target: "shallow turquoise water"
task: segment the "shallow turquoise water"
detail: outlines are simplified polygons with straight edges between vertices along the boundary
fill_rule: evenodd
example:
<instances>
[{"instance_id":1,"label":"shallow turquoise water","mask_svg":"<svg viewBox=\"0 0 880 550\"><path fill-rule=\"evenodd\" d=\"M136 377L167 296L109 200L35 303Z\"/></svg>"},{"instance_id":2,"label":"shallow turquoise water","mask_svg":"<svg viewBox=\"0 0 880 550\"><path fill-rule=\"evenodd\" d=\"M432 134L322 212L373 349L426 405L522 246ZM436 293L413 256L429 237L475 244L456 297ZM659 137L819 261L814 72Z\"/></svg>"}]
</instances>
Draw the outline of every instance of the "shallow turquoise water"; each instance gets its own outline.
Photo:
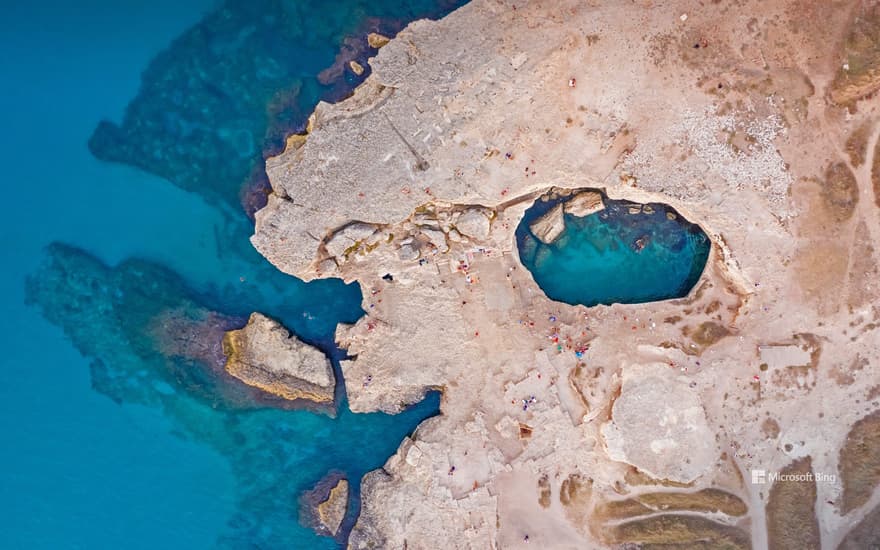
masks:
<instances>
[{"instance_id":1,"label":"shallow turquoise water","mask_svg":"<svg viewBox=\"0 0 880 550\"><path fill-rule=\"evenodd\" d=\"M128 2L86 1L5 4L0 30L0 109L4 121L1 154L4 171L0 250L4 313L0 320L4 382L0 387L0 426L6 442L0 449L0 530L3 548L333 548L335 541L317 536L297 523L297 496L330 469L341 469L353 479L381 465L419 421L439 410L436 394L402 415L353 415L344 405L336 418L310 412L277 410L231 391L194 359L164 356L146 326L153 315L184 306L191 311L215 311L240 322L253 309L267 313L338 359L331 337L337 322L352 322L361 315L359 290L336 281L305 284L272 268L246 242L253 227L239 210L238 181L207 181L196 171L186 192L164 180L122 164L97 161L86 146L100 120L122 120L127 104L139 94L141 71L180 34L218 6L211 0ZM372 15L412 17L433 3L345 2L334 4L334 17L320 19L332 30L311 41L307 52L290 48L289 55L304 60L297 70L304 80L333 61L342 37ZM307 85L283 128L294 128L318 97L356 83L347 81L330 86ZM320 18L325 3L298 2L303 22ZM132 272L145 273L163 282L132 284ZM209 159L209 148L182 158ZM292 2L266 2L267 10ZM260 150L246 161L260 162ZM74 247L48 246L58 240Z\"/></svg>"},{"instance_id":2,"label":"shallow turquoise water","mask_svg":"<svg viewBox=\"0 0 880 550\"><path fill-rule=\"evenodd\" d=\"M672 209L662 204L648 204L648 212L628 213L631 203L605 198L606 210L584 217L565 216L565 229L558 239L549 245L540 242L529 230L529 225L555 205L556 201L538 202L527 211L516 232L520 257L546 295L555 300L571 304L593 305L619 303L641 303L685 296L699 279L709 254L710 242L705 233L696 225L685 220ZM674 215L676 219L668 219L667 213Z\"/></svg>"}]
</instances>

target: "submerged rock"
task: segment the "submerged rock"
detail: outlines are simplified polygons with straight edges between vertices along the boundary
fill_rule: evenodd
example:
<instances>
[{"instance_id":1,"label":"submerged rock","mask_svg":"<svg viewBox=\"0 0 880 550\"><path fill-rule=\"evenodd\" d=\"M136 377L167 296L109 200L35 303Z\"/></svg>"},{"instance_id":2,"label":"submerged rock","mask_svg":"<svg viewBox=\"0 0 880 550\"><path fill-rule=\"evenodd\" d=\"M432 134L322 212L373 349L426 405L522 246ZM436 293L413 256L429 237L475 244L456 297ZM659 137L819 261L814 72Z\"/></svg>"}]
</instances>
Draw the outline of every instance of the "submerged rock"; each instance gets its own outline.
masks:
<instances>
[{"instance_id":1,"label":"submerged rock","mask_svg":"<svg viewBox=\"0 0 880 550\"><path fill-rule=\"evenodd\" d=\"M118 402L130 402L148 405L162 405L174 400L177 394L184 394L215 407L231 409L249 409L266 407L293 408L297 405L245 383L225 370L226 357L223 352L223 340L226 332L245 324L244 318L215 310L209 298L193 292L177 274L161 265L141 260L127 260L114 267L105 265L84 250L54 242L48 248L45 262L27 281L27 301L39 307L46 319L61 327L81 352L92 359L92 385L99 392ZM233 301L234 297L228 293L224 299Z\"/></svg>"},{"instance_id":2,"label":"submerged rock","mask_svg":"<svg viewBox=\"0 0 880 550\"><path fill-rule=\"evenodd\" d=\"M599 192L593 191L584 191L579 193L564 203L564 212L573 216L582 217L601 211L605 208L602 196Z\"/></svg>"},{"instance_id":3,"label":"submerged rock","mask_svg":"<svg viewBox=\"0 0 880 550\"><path fill-rule=\"evenodd\" d=\"M412 8L405 1L395 0L383 6L384 13L406 13L404 18L366 17L359 2L339 2L329 16L326 10L280 0L224 0L159 54L145 67L139 92L126 107L122 122L101 120L89 141L89 149L99 159L132 165L167 179L182 188L199 194L210 202L238 209L239 191L249 178L264 179L263 159L284 148L286 135L302 131L307 117L320 100L332 102L346 96L366 76L366 59L389 40L381 33L396 34L409 20L445 14L458 3L429 2ZM249 210L260 207L258 194L243 201ZM341 43L336 59L331 48Z\"/></svg>"},{"instance_id":4,"label":"submerged rock","mask_svg":"<svg viewBox=\"0 0 880 550\"><path fill-rule=\"evenodd\" d=\"M558 204L530 225L529 228L535 237L545 244L551 244L561 235L565 228L564 215L564 208L562 204Z\"/></svg>"},{"instance_id":5,"label":"submerged rock","mask_svg":"<svg viewBox=\"0 0 880 550\"><path fill-rule=\"evenodd\" d=\"M247 384L288 400L305 399L320 403L332 402L334 398L335 378L330 361L322 352L300 341L277 322L255 311L243 329L227 332L223 342L224 351L228 357L225 368L229 373Z\"/></svg>"},{"instance_id":6,"label":"submerged rock","mask_svg":"<svg viewBox=\"0 0 880 550\"><path fill-rule=\"evenodd\" d=\"M221 295L199 293L166 266L133 258L108 266L83 249L56 243L47 247L41 265L27 278L26 299L51 323L58 326L87 361L92 389L116 403L143 406L149 415L168 420L150 425L214 453L228 467L234 487L228 490L228 518L218 518L226 527L216 534L215 548L303 548L303 537L313 537L297 524L297 500L291 492L321 477L330 468L344 468L348 479L359 479L368 471L381 466L419 422L439 411L439 394L429 394L425 401L399 415L353 414L345 408L336 419L327 414L292 413L286 409L305 408L326 411L327 407L312 406L311 402L292 402L268 394L226 373L221 341L225 331L245 325L247 318L233 314L246 304L259 303L252 296L239 294L237 289L224 288ZM345 519L336 536L340 544L346 535ZM308 288L315 298L324 294L319 285ZM81 368L80 360L58 367ZM341 294L345 287L335 285L331 293ZM323 331L309 333L325 339ZM215 366L218 348L221 361ZM358 487L348 486L352 494Z\"/></svg>"}]
</instances>

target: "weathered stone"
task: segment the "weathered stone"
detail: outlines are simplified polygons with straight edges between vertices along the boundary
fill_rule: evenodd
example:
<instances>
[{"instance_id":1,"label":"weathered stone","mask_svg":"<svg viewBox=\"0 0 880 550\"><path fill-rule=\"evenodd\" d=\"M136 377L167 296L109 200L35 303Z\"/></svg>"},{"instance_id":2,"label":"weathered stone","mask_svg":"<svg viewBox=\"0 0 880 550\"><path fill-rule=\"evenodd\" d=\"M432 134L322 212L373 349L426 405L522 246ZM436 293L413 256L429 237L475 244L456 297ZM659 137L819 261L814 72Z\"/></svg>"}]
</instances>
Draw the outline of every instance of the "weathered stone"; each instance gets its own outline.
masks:
<instances>
[{"instance_id":1,"label":"weathered stone","mask_svg":"<svg viewBox=\"0 0 880 550\"><path fill-rule=\"evenodd\" d=\"M342 472L333 470L320 479L312 488L302 493L299 499L300 509L300 523L310 527L318 534L335 537L340 536L340 532L348 507L350 490L348 481Z\"/></svg>"},{"instance_id":2,"label":"weathered stone","mask_svg":"<svg viewBox=\"0 0 880 550\"><path fill-rule=\"evenodd\" d=\"M514 70L516 70L523 66L528 60L528 55L524 52L520 52L511 59L510 63Z\"/></svg>"},{"instance_id":3,"label":"weathered stone","mask_svg":"<svg viewBox=\"0 0 880 550\"><path fill-rule=\"evenodd\" d=\"M530 229L534 236L542 242L546 244L551 244L561 235L565 228L564 215L564 209L562 204L557 204L546 213L539 218L530 225Z\"/></svg>"},{"instance_id":4,"label":"weathered stone","mask_svg":"<svg viewBox=\"0 0 880 550\"><path fill-rule=\"evenodd\" d=\"M446 239L446 235L442 231L425 228L421 228L421 232L436 248L442 252L446 252L449 248Z\"/></svg>"},{"instance_id":5,"label":"weathered stone","mask_svg":"<svg viewBox=\"0 0 880 550\"><path fill-rule=\"evenodd\" d=\"M375 233L375 228L371 225L363 223L354 223L347 226L332 236L330 240L325 244L328 254L338 258L344 257L346 253L363 241Z\"/></svg>"},{"instance_id":6,"label":"weathered stone","mask_svg":"<svg viewBox=\"0 0 880 550\"><path fill-rule=\"evenodd\" d=\"M708 425L705 413L698 394L689 388L685 381L670 374L668 367L662 365L628 366L624 371L621 393L612 407L612 420L603 426L602 430L611 458L628 463L656 478L685 483L693 482L710 467L717 456L713 435Z\"/></svg>"},{"instance_id":7,"label":"weathered stone","mask_svg":"<svg viewBox=\"0 0 880 550\"><path fill-rule=\"evenodd\" d=\"M289 400L306 399L319 403L326 403L334 401L335 378L330 361L322 352L300 341L276 321L255 312L251 316L246 326L242 329L227 332L223 342L223 350L227 357L226 368L227 372L249 385Z\"/></svg>"},{"instance_id":8,"label":"weathered stone","mask_svg":"<svg viewBox=\"0 0 880 550\"><path fill-rule=\"evenodd\" d=\"M458 218L455 223L456 229L461 233L479 240L483 240L488 237L490 229L490 220L484 213L479 210L473 209L467 209Z\"/></svg>"},{"instance_id":9,"label":"weathered stone","mask_svg":"<svg viewBox=\"0 0 880 550\"><path fill-rule=\"evenodd\" d=\"M365 68L361 64L354 60L349 61L349 67L355 75L361 76L365 72Z\"/></svg>"},{"instance_id":10,"label":"weathered stone","mask_svg":"<svg viewBox=\"0 0 880 550\"><path fill-rule=\"evenodd\" d=\"M332 258L328 258L319 263L318 272L325 275L335 273L338 267L336 261Z\"/></svg>"},{"instance_id":11,"label":"weathered stone","mask_svg":"<svg viewBox=\"0 0 880 550\"><path fill-rule=\"evenodd\" d=\"M564 203L564 212L573 216L582 217L601 211L605 208L601 193L593 191L584 191L579 193Z\"/></svg>"},{"instance_id":12,"label":"weathered stone","mask_svg":"<svg viewBox=\"0 0 880 550\"><path fill-rule=\"evenodd\" d=\"M843 389L830 384L795 397L769 372L760 371L752 350L767 338L786 342L792 330L814 330L827 339L821 361L830 371L856 360L874 362L876 331L866 307L877 293L870 271L855 267L848 254L871 258L876 252L847 238L863 219L867 235L876 234L877 216L857 215L811 240L803 231L820 199L816 178L854 124L871 119L870 110L812 125L787 115L790 109L814 110L821 100L800 104L760 92L761 80L784 86L778 63L800 66L827 90L833 63L809 64L805 59L827 59L828 43L837 43L849 11L815 2L806 11L790 0L770 4L749 0L722 18L714 8L687 4L688 23L679 20L683 6L645 9L632 5L535 2L504 10L488 0L474 0L441 22L416 22L370 59L371 77L344 103L319 105L307 143L267 161L275 193L258 217L254 245L285 272L312 279L317 261L314 238L356 219L373 221L396 238L355 262L341 263L337 275L378 292L363 320L337 330L337 341L352 357L341 364L352 410L397 412L433 387L444 387L444 414L427 422L382 468L363 477L363 509L349 541L352 548L522 547L527 533L534 548L601 548L595 534L610 528L614 543L662 547L748 547L751 538L764 545L761 487L744 488L738 466L780 467L782 454L822 457L815 471L833 471L840 426L851 425L880 392L866 367ZM583 181L628 204L652 204L661 223L676 209L711 226L717 236L700 286L685 299L587 309L549 300L515 256L534 258L561 245L561 234L550 248L529 235L521 248L515 234L531 199L542 192L555 205L550 189ZM595 499L620 492L634 499L647 483L664 492L689 495L703 487L720 487L751 502L748 516L736 521L702 509L679 513L653 508L647 517L594 527ZM859 308L836 307L839 293L824 291L806 299L798 290L806 272L790 261L799 251L831 248L842 251L834 263L868 278L847 286L868 297ZM489 235L440 258L414 223L415 214L440 215L441 199L456 211L492 212ZM566 505L539 508L534 483L549 473L554 503L567 493L560 481L582 474L592 488ZM840 488L817 483L817 512L828 533L840 533L856 516L843 517L825 502L840 499ZM759 426L770 415L780 423L777 441L768 442ZM639 383L622 361L657 365ZM437 265L398 261L422 248ZM639 465L643 484L631 480L617 459ZM781 315L799 320L796 327L778 323ZM393 269L394 285L376 282ZM855 174L862 192L866 169ZM465 235L455 214L449 224ZM683 486L698 476L699 487Z\"/></svg>"},{"instance_id":13,"label":"weathered stone","mask_svg":"<svg viewBox=\"0 0 880 550\"><path fill-rule=\"evenodd\" d=\"M400 260L407 261L418 259L420 255L420 251L416 248L409 244L404 244L399 247L398 252L398 257Z\"/></svg>"},{"instance_id":14,"label":"weathered stone","mask_svg":"<svg viewBox=\"0 0 880 550\"><path fill-rule=\"evenodd\" d=\"M420 214L415 214L412 218L412 222L416 225L420 227L426 227L434 229L440 229L440 224L438 220L435 215L423 213L418 213Z\"/></svg>"},{"instance_id":15,"label":"weathered stone","mask_svg":"<svg viewBox=\"0 0 880 550\"><path fill-rule=\"evenodd\" d=\"M368 43L371 48L378 49L384 46L390 42L390 38L378 33L372 32L368 34L367 39Z\"/></svg>"},{"instance_id":16,"label":"weathered stone","mask_svg":"<svg viewBox=\"0 0 880 550\"><path fill-rule=\"evenodd\" d=\"M338 532L346 512L348 502L349 490L348 481L344 479L340 479L336 485L331 490L326 500L317 506L317 513L323 525L334 537Z\"/></svg>"}]
</instances>

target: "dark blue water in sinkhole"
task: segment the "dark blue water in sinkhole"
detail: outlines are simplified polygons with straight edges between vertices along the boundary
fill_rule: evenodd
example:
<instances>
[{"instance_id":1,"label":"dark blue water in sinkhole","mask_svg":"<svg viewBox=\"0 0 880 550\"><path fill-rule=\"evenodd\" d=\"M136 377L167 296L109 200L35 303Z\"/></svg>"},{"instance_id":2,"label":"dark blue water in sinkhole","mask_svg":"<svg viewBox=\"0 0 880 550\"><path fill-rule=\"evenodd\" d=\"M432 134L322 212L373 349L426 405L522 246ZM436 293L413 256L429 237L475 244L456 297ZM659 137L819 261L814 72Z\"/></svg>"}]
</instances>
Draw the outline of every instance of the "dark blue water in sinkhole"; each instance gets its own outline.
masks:
<instances>
[{"instance_id":1,"label":"dark blue water in sinkhole","mask_svg":"<svg viewBox=\"0 0 880 550\"><path fill-rule=\"evenodd\" d=\"M548 297L561 302L590 306L617 303L633 304L682 297L688 294L701 276L710 251L710 240L700 227L684 219L669 206L655 203L643 205L604 197L605 209L583 217L564 214L565 228L554 242L546 244L537 239L530 229L530 225L561 202L562 198L539 200L527 210L516 231L518 250L522 262Z\"/></svg>"},{"instance_id":2,"label":"dark blue water in sinkhole","mask_svg":"<svg viewBox=\"0 0 880 550\"><path fill-rule=\"evenodd\" d=\"M464 2L437 0L342 0L335 2L280 0L107 1L59 2L5 2L0 30L0 112L4 121L0 154L4 166L0 250L2 285L0 423L5 442L0 449L0 529L3 548L51 549L66 548L336 548L340 543L299 525L297 498L331 469L344 472L356 490L362 473L381 466L420 421L439 412L439 395L433 394L401 415L351 414L343 400L335 417L304 410L286 410L232 386L214 371L221 330L242 325L252 310L269 315L337 360L343 355L332 342L337 322L355 322L362 314L359 288L336 280L305 283L278 271L254 251L247 239L254 229L248 215L265 200L264 156L278 151L288 133L301 129L318 99L339 100L363 79L345 68L352 58L366 65L368 31L393 34L413 18L442 16Z\"/></svg>"}]
</instances>

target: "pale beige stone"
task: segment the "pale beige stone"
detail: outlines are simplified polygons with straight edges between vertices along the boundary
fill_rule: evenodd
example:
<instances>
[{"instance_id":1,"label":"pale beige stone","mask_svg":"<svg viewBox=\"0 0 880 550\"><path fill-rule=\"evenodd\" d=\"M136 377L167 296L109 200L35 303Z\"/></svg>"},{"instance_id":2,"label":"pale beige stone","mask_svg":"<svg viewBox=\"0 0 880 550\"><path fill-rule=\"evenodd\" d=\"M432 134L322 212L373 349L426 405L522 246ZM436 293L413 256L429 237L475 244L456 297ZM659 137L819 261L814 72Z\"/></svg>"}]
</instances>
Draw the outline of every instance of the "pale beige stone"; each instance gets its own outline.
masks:
<instances>
[{"instance_id":1,"label":"pale beige stone","mask_svg":"<svg viewBox=\"0 0 880 550\"><path fill-rule=\"evenodd\" d=\"M390 42L390 38L375 32L372 32L368 34L367 38L369 46L373 48L378 49L384 46Z\"/></svg>"},{"instance_id":2,"label":"pale beige stone","mask_svg":"<svg viewBox=\"0 0 880 550\"><path fill-rule=\"evenodd\" d=\"M692 482L707 471L720 453L716 445L698 394L688 387L688 380L677 375L664 365L631 365L625 367L621 393L614 403L611 422L604 425L602 431L611 458L631 464L655 478L684 483Z\"/></svg>"},{"instance_id":3,"label":"pale beige stone","mask_svg":"<svg viewBox=\"0 0 880 550\"><path fill-rule=\"evenodd\" d=\"M564 208L562 204L558 204L532 223L529 227L532 233L537 239L546 244L552 244L563 232L565 228L564 213Z\"/></svg>"},{"instance_id":4,"label":"pale beige stone","mask_svg":"<svg viewBox=\"0 0 880 550\"><path fill-rule=\"evenodd\" d=\"M564 203L564 210L566 214L578 217L582 217L593 214L602 210L605 208L601 194L594 191L585 191L575 195Z\"/></svg>"},{"instance_id":5,"label":"pale beige stone","mask_svg":"<svg viewBox=\"0 0 880 550\"><path fill-rule=\"evenodd\" d=\"M251 315L247 325L243 329L227 332L224 342L224 351L227 356L226 371L247 384L286 399L305 399L321 403L334 401L335 378L329 359L319 350L302 342L274 320L256 312Z\"/></svg>"}]
</instances>

